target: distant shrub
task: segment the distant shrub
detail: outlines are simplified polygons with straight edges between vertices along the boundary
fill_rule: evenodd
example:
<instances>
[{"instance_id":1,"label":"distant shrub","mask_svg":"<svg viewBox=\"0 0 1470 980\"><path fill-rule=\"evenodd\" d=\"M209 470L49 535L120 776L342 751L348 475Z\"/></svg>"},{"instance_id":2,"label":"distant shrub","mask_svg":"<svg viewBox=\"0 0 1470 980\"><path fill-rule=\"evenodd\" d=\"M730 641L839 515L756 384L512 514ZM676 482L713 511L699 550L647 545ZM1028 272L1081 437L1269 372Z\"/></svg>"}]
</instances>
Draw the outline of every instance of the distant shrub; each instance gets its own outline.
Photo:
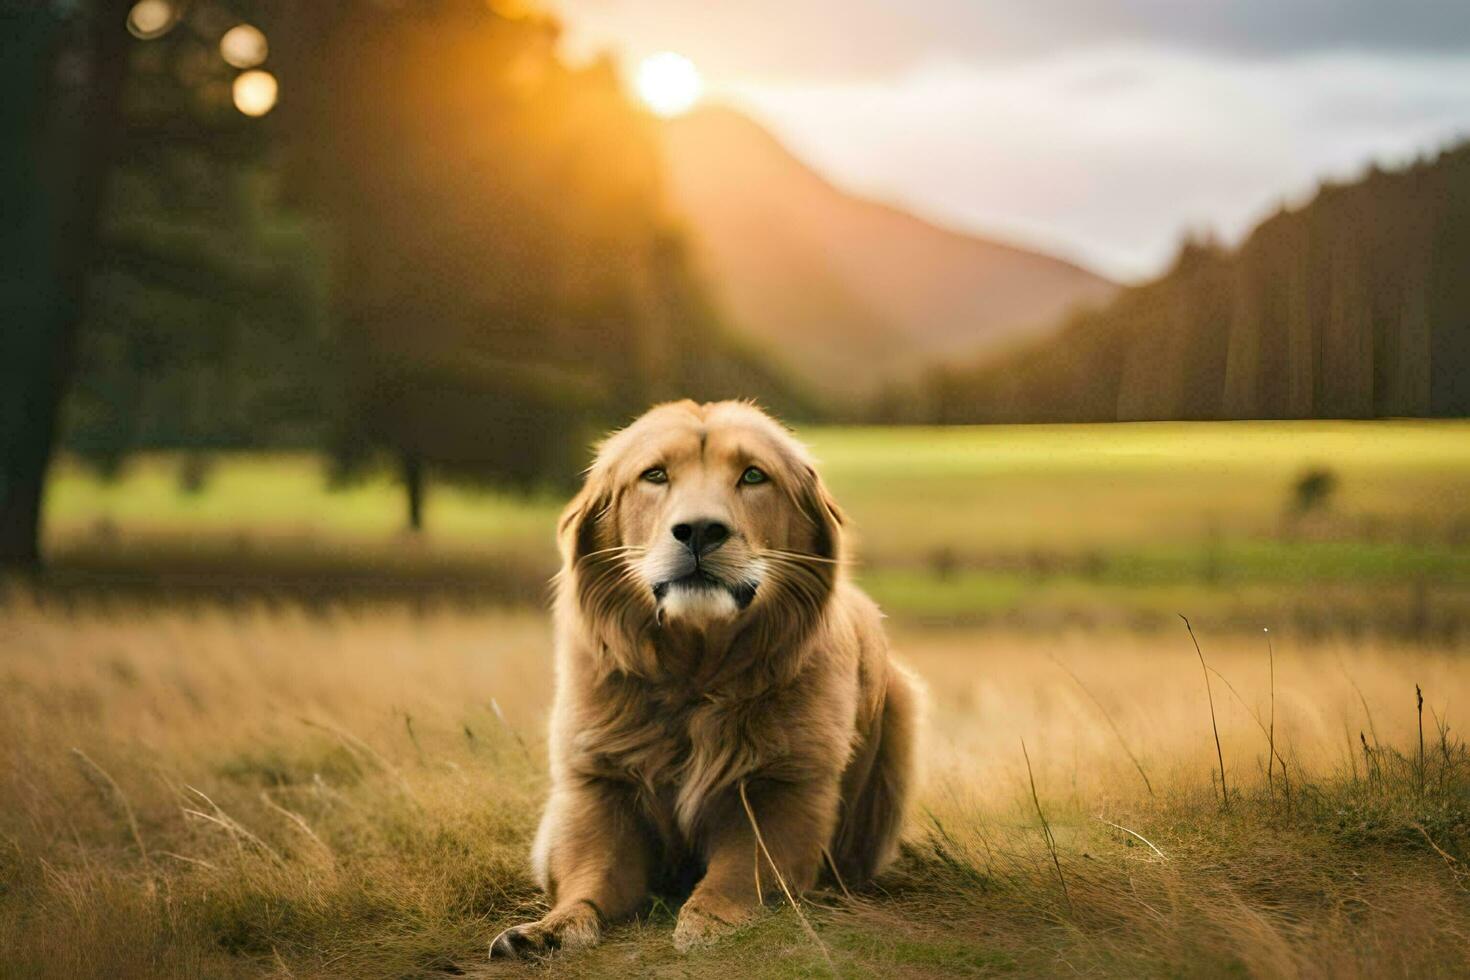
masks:
<instances>
[{"instance_id":1,"label":"distant shrub","mask_svg":"<svg viewBox=\"0 0 1470 980\"><path fill-rule=\"evenodd\" d=\"M198 495L206 489L214 467L214 458L209 454L201 452L189 452L182 459L178 473L178 488L181 494L192 496Z\"/></svg>"},{"instance_id":2,"label":"distant shrub","mask_svg":"<svg viewBox=\"0 0 1470 980\"><path fill-rule=\"evenodd\" d=\"M1304 515L1314 511L1327 509L1338 485L1338 478L1334 472L1329 469L1320 467L1308 470L1299 477L1292 486L1289 510L1298 515Z\"/></svg>"}]
</instances>

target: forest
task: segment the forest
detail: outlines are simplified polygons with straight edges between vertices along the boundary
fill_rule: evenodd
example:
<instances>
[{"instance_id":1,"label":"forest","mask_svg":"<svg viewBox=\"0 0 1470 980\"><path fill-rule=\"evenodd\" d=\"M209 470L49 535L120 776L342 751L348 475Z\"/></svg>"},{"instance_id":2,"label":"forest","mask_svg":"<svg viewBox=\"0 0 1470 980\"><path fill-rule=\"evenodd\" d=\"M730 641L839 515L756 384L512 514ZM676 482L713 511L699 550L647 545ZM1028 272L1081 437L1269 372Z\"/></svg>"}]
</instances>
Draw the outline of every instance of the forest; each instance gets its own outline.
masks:
<instances>
[{"instance_id":1,"label":"forest","mask_svg":"<svg viewBox=\"0 0 1470 980\"><path fill-rule=\"evenodd\" d=\"M1311 203L1270 216L1234 251L1206 241L1186 243L1167 275L1126 291L1103 308L1076 313L1057 334L981 361L935 368L894 414L943 423L1465 416L1470 413L1470 219L1470 146L1461 145L1395 173L1374 168L1358 183L1324 185Z\"/></svg>"},{"instance_id":2,"label":"forest","mask_svg":"<svg viewBox=\"0 0 1470 980\"><path fill-rule=\"evenodd\" d=\"M401 471L412 525L420 524L425 474L513 486L567 485L589 440L657 398L751 396L799 414L806 402L722 321L689 261L683 229L664 201L653 119L633 104L607 59L571 68L558 57L556 19L526 7L461 0L387 5L361 0L177 4L101 0L87 5L5 4L9 113L26 137L7 147L0 184L24 209L0 233L15 262L3 288L8 324L0 365L0 564L34 565L46 468L59 447L114 475L139 450L175 450L192 454L185 484L207 479L209 453L236 450L317 450L329 460L333 480L349 481L384 458ZM260 27L231 63L214 52L220 35L244 15ZM237 87L253 75L269 79L271 103L247 113Z\"/></svg>"}]
</instances>

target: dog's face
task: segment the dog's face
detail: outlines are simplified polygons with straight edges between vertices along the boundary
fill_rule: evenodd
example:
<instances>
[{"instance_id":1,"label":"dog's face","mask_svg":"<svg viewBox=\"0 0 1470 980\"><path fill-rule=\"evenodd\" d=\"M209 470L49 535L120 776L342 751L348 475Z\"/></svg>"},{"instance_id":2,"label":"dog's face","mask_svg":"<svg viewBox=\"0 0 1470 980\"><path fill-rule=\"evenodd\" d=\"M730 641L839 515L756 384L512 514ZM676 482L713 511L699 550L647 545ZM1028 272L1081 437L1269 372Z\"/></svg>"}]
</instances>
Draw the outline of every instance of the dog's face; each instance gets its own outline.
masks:
<instances>
[{"instance_id":1,"label":"dog's face","mask_svg":"<svg viewBox=\"0 0 1470 980\"><path fill-rule=\"evenodd\" d=\"M768 603L794 600L820 604L830 583L839 548L840 518L803 447L773 420L749 404L678 402L659 406L604 442L584 488L563 520L564 557L583 577L584 602L632 601L652 609L655 622L677 621L697 627L753 613Z\"/></svg>"}]
</instances>

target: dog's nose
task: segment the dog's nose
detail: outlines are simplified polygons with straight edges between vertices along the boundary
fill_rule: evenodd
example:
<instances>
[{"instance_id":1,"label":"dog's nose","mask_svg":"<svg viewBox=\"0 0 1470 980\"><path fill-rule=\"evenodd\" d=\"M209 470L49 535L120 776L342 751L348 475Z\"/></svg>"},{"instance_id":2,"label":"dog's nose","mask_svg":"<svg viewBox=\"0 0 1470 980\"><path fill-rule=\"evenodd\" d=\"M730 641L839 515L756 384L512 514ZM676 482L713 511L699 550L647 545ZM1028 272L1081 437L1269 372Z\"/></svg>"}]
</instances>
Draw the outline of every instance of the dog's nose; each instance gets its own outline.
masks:
<instances>
[{"instance_id":1,"label":"dog's nose","mask_svg":"<svg viewBox=\"0 0 1470 980\"><path fill-rule=\"evenodd\" d=\"M672 528L672 535L690 550L697 558L715 550L727 540L730 534L728 526L716 520L695 520L676 524Z\"/></svg>"}]
</instances>

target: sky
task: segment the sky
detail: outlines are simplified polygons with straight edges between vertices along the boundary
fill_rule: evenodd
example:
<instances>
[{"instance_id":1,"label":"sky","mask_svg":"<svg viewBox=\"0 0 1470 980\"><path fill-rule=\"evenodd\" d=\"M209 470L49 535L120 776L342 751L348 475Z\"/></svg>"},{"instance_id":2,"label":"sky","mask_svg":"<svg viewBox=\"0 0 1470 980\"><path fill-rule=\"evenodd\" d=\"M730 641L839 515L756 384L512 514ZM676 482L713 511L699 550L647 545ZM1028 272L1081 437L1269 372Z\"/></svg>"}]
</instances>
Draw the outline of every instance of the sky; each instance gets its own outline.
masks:
<instances>
[{"instance_id":1,"label":"sky","mask_svg":"<svg viewBox=\"0 0 1470 980\"><path fill-rule=\"evenodd\" d=\"M731 0L554 0L566 24L566 51L575 59L610 50L630 70L649 54L670 49L691 59L705 78L705 101L735 105L768 126L792 151L844 189L897 204L944 225L1051 251L1124 281L1143 280L1164 270L1185 233L1211 233L1232 244L1280 204L1303 202L1321 178L1352 179L1370 163L1400 164L1470 136L1470 0Z\"/></svg>"}]
</instances>

